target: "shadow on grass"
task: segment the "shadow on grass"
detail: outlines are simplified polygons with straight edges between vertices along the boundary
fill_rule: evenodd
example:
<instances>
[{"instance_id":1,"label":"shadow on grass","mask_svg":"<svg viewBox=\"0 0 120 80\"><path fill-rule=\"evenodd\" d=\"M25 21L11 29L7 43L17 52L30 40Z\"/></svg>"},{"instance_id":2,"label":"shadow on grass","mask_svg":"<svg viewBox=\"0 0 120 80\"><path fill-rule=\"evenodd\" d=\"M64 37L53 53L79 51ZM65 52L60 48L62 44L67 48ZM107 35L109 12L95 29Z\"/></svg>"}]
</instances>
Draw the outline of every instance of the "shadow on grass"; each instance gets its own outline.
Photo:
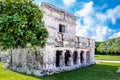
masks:
<instances>
[{"instance_id":1,"label":"shadow on grass","mask_svg":"<svg viewBox=\"0 0 120 80\"><path fill-rule=\"evenodd\" d=\"M120 79L120 75L115 73L115 72L118 68L119 66L120 68L120 64L112 63L99 63L101 64L96 64L96 65L84 68L71 71L67 72L65 72L57 74L50 76L39 77L41 78L39 79L46 80L119 80Z\"/></svg>"}]
</instances>

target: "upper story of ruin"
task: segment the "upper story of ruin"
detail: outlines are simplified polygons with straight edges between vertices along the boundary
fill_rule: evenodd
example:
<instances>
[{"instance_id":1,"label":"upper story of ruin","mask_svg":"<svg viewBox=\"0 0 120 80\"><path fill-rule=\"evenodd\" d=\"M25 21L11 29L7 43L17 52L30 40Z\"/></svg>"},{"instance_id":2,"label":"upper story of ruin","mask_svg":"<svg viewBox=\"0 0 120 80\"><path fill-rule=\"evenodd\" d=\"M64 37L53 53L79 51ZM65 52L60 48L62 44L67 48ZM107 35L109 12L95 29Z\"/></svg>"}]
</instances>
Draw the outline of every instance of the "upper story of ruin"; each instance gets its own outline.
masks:
<instances>
[{"instance_id":1,"label":"upper story of ruin","mask_svg":"<svg viewBox=\"0 0 120 80\"><path fill-rule=\"evenodd\" d=\"M70 35L75 36L76 32L76 17L70 13L59 8L55 6L48 3L45 3L43 2L40 7L43 13L43 21L45 22L45 26L46 26L50 34L53 34L50 32L61 32L65 34L69 34Z\"/></svg>"},{"instance_id":2,"label":"upper story of ruin","mask_svg":"<svg viewBox=\"0 0 120 80\"><path fill-rule=\"evenodd\" d=\"M66 46L73 47L77 46L76 47L86 48L90 47L88 48L93 47L94 49L94 40L92 39L82 37L78 36L76 36L76 17L72 14L51 4L47 3L45 3L43 2L40 7L41 11L42 9L43 16L43 20L47 29L49 33L49 37L48 38L47 43L52 44L56 46Z\"/></svg>"}]
</instances>

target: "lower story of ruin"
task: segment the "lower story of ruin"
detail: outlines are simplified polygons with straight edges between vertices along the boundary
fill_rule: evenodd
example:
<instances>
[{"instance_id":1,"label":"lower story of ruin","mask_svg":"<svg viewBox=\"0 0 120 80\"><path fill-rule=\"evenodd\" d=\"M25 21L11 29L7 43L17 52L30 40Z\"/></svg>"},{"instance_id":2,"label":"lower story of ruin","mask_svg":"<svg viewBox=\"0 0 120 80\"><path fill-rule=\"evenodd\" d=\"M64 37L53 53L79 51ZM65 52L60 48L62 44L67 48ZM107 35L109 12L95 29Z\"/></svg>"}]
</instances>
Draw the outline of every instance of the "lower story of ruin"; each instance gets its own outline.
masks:
<instances>
[{"instance_id":1,"label":"lower story of ruin","mask_svg":"<svg viewBox=\"0 0 120 80\"><path fill-rule=\"evenodd\" d=\"M62 48L58 47L60 48L55 48L53 57L50 55L52 57L49 62L54 64L49 65L51 64L47 64L42 68L49 69L56 69L58 71L67 70L67 71L78 68L88 66L92 64L94 64L94 54L93 53L95 52L90 49L82 49L68 48L64 48L60 47ZM44 57L44 61L47 61L45 59Z\"/></svg>"},{"instance_id":2,"label":"lower story of ruin","mask_svg":"<svg viewBox=\"0 0 120 80\"><path fill-rule=\"evenodd\" d=\"M16 71L28 74L33 74L37 76L51 75L57 73L61 72L68 71L79 68L88 66L94 64L94 49L84 49L74 48L54 47L54 48L50 46L48 48L47 46L45 50L38 50L34 51L31 49L16 49L12 50L10 55L8 63L9 63L9 68L10 68Z\"/></svg>"}]
</instances>

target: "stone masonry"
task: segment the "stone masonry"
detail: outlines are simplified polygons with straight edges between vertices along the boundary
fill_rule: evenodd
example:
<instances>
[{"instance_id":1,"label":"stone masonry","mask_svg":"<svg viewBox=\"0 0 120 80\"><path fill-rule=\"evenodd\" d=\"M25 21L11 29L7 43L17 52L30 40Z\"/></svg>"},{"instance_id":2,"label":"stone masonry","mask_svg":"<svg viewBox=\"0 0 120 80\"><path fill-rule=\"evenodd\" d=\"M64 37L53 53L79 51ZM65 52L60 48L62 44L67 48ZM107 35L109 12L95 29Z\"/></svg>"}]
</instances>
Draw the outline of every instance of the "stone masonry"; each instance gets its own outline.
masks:
<instances>
[{"instance_id":1,"label":"stone masonry","mask_svg":"<svg viewBox=\"0 0 120 80\"><path fill-rule=\"evenodd\" d=\"M43 15L43 20L47 29L49 33L49 36L47 40L45 48L41 49L39 48L35 50L33 50L28 48L24 49L15 49L10 51L9 63L9 68L10 68L16 71L25 73L29 74L33 74L37 76L51 75L55 73L63 72L64 71L68 71L82 67L88 66L94 64L94 56L95 46L95 42L93 39L81 37L79 36L75 36L76 32L76 17L70 13L59 8L58 8L55 6L48 3L42 3L40 6L41 11L42 9Z\"/></svg>"}]
</instances>

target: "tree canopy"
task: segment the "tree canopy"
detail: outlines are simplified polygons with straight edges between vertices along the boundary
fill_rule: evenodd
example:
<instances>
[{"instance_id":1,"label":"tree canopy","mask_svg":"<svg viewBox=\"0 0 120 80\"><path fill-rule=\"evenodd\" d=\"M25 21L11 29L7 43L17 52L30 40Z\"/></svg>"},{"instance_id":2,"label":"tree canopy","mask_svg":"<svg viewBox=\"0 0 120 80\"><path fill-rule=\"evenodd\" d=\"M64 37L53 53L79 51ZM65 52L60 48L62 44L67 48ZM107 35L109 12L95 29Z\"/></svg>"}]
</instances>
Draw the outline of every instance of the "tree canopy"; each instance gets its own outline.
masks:
<instances>
[{"instance_id":1,"label":"tree canopy","mask_svg":"<svg viewBox=\"0 0 120 80\"><path fill-rule=\"evenodd\" d=\"M44 46L46 42L46 38L48 37L48 33L46 27L44 26L44 22L42 20L43 16L41 11L37 5L32 2L34 1L30 0L0 0L0 46L3 46L7 48L11 48L26 47L26 46L28 43L32 45L33 46L38 45L36 46L44 47Z\"/></svg>"},{"instance_id":2,"label":"tree canopy","mask_svg":"<svg viewBox=\"0 0 120 80\"><path fill-rule=\"evenodd\" d=\"M116 38L110 39L109 40L102 42L96 42L96 54L102 54L115 55L120 55L120 37Z\"/></svg>"}]
</instances>

